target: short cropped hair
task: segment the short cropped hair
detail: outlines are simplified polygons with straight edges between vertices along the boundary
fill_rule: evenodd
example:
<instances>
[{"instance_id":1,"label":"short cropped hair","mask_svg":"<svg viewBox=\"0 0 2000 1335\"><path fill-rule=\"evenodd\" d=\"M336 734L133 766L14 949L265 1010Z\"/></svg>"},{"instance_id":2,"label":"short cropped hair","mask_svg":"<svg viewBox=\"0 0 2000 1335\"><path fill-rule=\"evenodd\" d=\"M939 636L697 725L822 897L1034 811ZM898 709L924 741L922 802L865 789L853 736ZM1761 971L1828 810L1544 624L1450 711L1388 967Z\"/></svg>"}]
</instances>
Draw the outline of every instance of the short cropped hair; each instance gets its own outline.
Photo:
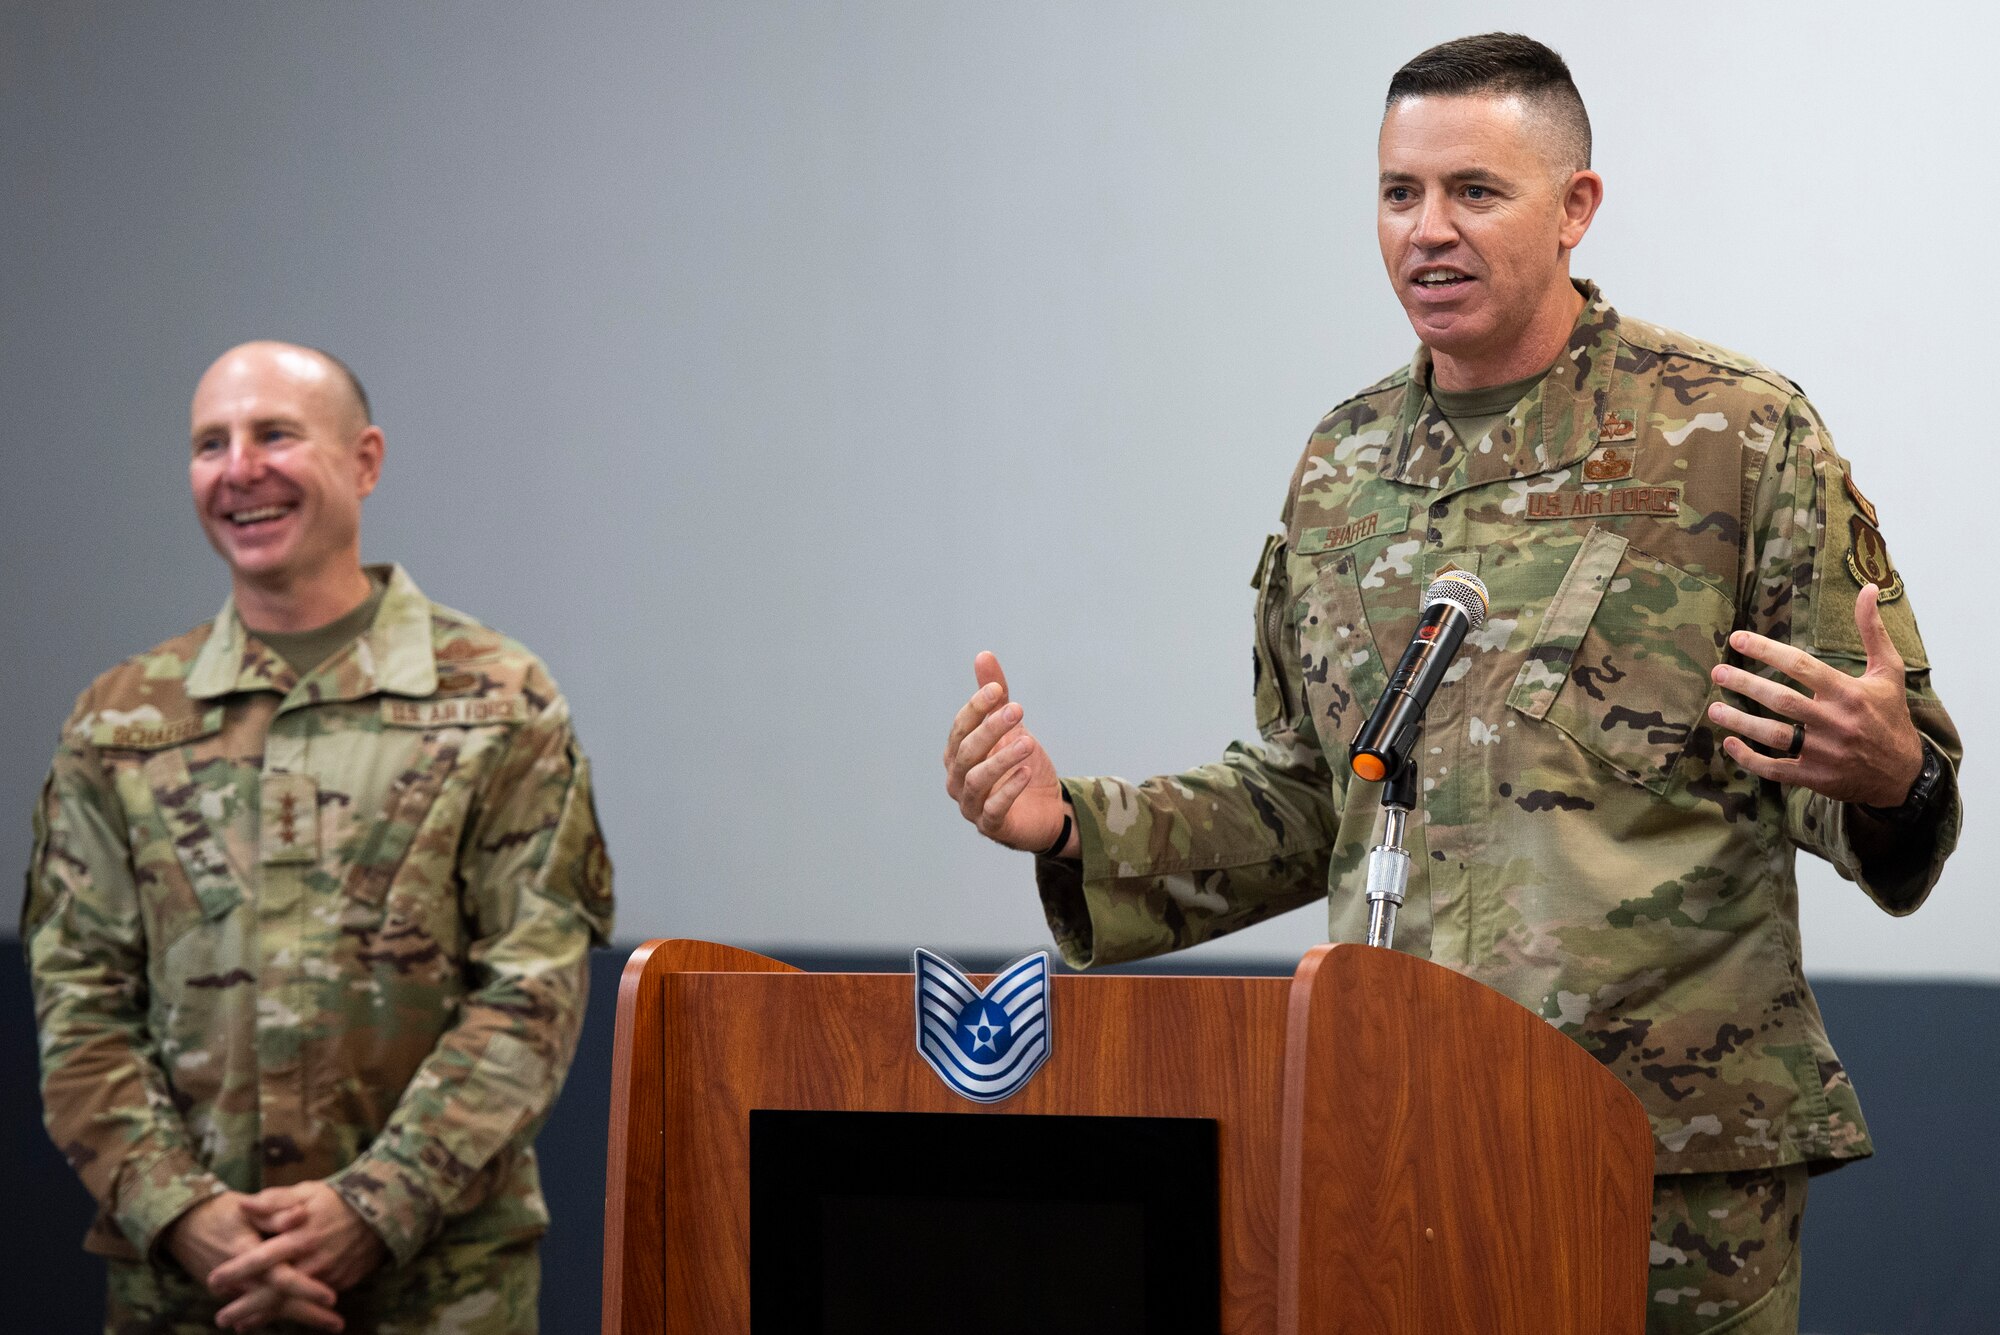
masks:
<instances>
[{"instance_id":1,"label":"short cropped hair","mask_svg":"<svg viewBox=\"0 0 2000 1335\"><path fill-rule=\"evenodd\" d=\"M1558 138L1551 146L1573 171L1589 169L1591 156L1591 130L1587 112L1567 66L1557 51L1521 34L1496 32L1460 38L1432 47L1403 64L1390 81L1384 112L1402 99L1430 96L1515 95L1545 115Z\"/></svg>"},{"instance_id":2,"label":"short cropped hair","mask_svg":"<svg viewBox=\"0 0 2000 1335\"><path fill-rule=\"evenodd\" d=\"M303 345L310 352L323 359L343 377L360 405L365 423L373 425L372 409L366 391L355 372L340 358L324 349L315 346Z\"/></svg>"}]
</instances>

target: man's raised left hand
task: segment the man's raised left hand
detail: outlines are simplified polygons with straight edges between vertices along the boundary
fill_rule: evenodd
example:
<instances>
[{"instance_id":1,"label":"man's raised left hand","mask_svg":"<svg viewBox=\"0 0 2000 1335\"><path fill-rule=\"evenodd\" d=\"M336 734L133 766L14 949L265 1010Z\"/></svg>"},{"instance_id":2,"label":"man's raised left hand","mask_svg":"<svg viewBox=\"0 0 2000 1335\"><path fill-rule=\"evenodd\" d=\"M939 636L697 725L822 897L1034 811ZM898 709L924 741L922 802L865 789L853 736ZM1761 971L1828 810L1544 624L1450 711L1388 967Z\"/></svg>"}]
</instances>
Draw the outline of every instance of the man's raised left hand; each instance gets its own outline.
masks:
<instances>
[{"instance_id":1,"label":"man's raised left hand","mask_svg":"<svg viewBox=\"0 0 2000 1335\"><path fill-rule=\"evenodd\" d=\"M1734 734L1723 739L1724 754L1751 774L1780 783L1806 787L1840 801L1890 809L1902 805L1923 766L1922 742L1907 709L1905 663L1890 638L1879 611L1879 588L1865 585L1856 601L1855 618L1867 656L1865 671L1853 677L1799 649L1748 631L1736 631L1729 644L1740 655L1777 669L1803 690L1723 663L1711 670L1715 684L1764 706L1775 718L1751 714L1718 701L1708 708L1709 720ZM1794 723L1804 725L1803 746L1795 759L1784 755L1793 742Z\"/></svg>"}]
</instances>

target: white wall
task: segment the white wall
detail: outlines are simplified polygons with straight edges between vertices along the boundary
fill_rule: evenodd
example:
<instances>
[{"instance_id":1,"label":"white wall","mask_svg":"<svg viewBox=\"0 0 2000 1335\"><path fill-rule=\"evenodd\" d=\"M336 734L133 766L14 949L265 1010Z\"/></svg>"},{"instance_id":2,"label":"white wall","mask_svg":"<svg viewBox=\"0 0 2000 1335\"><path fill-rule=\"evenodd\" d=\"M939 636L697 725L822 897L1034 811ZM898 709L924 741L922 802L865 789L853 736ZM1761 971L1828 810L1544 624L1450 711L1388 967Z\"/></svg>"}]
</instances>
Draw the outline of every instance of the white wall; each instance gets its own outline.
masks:
<instances>
[{"instance_id":1,"label":"white wall","mask_svg":"<svg viewBox=\"0 0 2000 1335\"><path fill-rule=\"evenodd\" d=\"M12 467L0 496L0 671L14 689L0 778L0 864L26 860L26 811L67 701L96 670L213 612L225 587L184 500L185 402L202 365L231 341L273 335L332 346L368 381L391 444L389 477L367 513L369 556L405 560L430 593L518 634L548 657L575 703L618 870L622 937L681 933L758 946L900 951L920 942L993 959L1045 937L1024 859L983 845L940 794L938 752L978 648L999 650L1035 725L1065 769L1144 774L1204 760L1249 727L1247 578L1304 437L1324 408L1406 359L1412 341L1373 255L1371 172L1381 92L1397 64L1432 41L1496 26L1525 27L1569 57L1594 116L1608 202L1577 263L1624 309L1757 354L1807 385L1877 505L1968 747L1968 836L1930 907L1892 922L1817 864L1806 873L1807 964L1819 973L2000 977L1990 761L2000 737L1974 666L1992 646L1982 617L1946 614L1987 587L1972 571L1994 554L1986 328L1993 307L1993 11L1791 7L1694 19L1642 6L1436 3L1405 15L1380 5L1024 4L41 4L9 2L0 21L0 408ZM1321 937L1311 910L1203 951L1208 960L1293 954Z\"/></svg>"}]
</instances>

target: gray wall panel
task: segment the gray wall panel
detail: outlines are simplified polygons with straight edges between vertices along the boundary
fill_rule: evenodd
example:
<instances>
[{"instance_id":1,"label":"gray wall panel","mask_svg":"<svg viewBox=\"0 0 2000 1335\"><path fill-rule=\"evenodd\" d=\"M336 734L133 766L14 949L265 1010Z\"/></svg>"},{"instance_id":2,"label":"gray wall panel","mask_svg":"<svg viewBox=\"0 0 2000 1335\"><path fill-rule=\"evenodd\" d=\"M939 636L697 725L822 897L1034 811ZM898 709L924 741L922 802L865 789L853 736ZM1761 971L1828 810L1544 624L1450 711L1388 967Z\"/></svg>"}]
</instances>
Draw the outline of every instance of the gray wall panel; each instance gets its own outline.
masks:
<instances>
[{"instance_id":1,"label":"gray wall panel","mask_svg":"<svg viewBox=\"0 0 2000 1335\"><path fill-rule=\"evenodd\" d=\"M8 4L0 5L0 406L16 467L0 498L0 663L15 701L0 774L0 864L26 856L25 812L67 702L96 670L213 612L225 582L190 520L181 470L186 399L201 365L232 340L270 334L329 344L362 370L390 437L389 474L367 517L368 554L407 562L428 590L535 645L565 682L597 766L628 932L693 934L779 948L1016 950L1044 935L1022 861L981 845L939 796L936 754L977 648L997 648L1061 765L1141 775L1208 759L1249 726L1246 577L1307 430L1327 406L1407 357L1411 338L1380 275L1371 237L1373 124L1388 73L1424 43L1488 24L1527 25L1570 55L1594 110L1610 199L1578 262L1627 309L1760 354L1811 387L1878 504L1976 761L1966 788L1976 810L1992 793L1976 760L1996 732L1970 669L1990 639L1982 619L1944 615L1976 587L1964 567L1993 553L1980 433L1932 402L1979 383L1992 278L1948 225L1991 212L1985 66L2000 23L1987 7L1842 19L1823 7L1773 6L1703 22L1605 6L1443 3L1405 14L1322 5L956 4ZM1821 971L2000 978L1996 843L1979 821L1932 908L1891 924L1821 867L1806 877L1808 961ZM1324 930L1310 910L1204 949L1208 959L1293 957Z\"/></svg>"}]
</instances>

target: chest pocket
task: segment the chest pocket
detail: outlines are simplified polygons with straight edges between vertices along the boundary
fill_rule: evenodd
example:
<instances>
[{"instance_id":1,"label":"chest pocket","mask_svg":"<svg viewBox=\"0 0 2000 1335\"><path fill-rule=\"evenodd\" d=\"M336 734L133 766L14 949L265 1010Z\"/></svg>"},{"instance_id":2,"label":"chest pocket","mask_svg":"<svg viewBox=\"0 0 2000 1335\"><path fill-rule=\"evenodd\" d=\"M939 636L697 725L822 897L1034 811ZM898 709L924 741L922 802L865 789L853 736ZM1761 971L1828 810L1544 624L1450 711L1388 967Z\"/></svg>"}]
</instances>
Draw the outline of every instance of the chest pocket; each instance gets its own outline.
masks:
<instances>
[{"instance_id":1,"label":"chest pocket","mask_svg":"<svg viewBox=\"0 0 2000 1335\"><path fill-rule=\"evenodd\" d=\"M221 730L223 712L216 708L177 727L145 736L143 729L100 726L92 734L114 775L127 815L133 865L148 937L154 950L163 950L199 922L219 920L243 901L244 851L230 844L231 817L247 790L254 792L254 768L226 755L194 755L195 748Z\"/></svg>"},{"instance_id":2,"label":"chest pocket","mask_svg":"<svg viewBox=\"0 0 2000 1335\"><path fill-rule=\"evenodd\" d=\"M1299 533L1287 563L1291 589L1301 591L1289 614L1294 619L1305 699L1314 728L1330 753L1344 747L1386 685L1387 673L1375 642L1361 593L1362 581L1384 565L1407 564L1421 543L1404 537L1411 519L1407 507L1393 505L1333 527L1306 528Z\"/></svg>"},{"instance_id":3,"label":"chest pocket","mask_svg":"<svg viewBox=\"0 0 2000 1335\"><path fill-rule=\"evenodd\" d=\"M1594 527L1580 546L1544 615L1507 699L1511 708L1556 728L1625 780L1664 795L1672 786L1677 765L1713 691L1708 673L1723 656L1734 610L1729 596L1708 582L1632 547L1623 535Z\"/></svg>"},{"instance_id":4,"label":"chest pocket","mask_svg":"<svg viewBox=\"0 0 2000 1335\"><path fill-rule=\"evenodd\" d=\"M380 907L425 823L430 821L435 803L458 764L466 735L465 729L449 728L424 733L414 756L395 778L385 794L378 813L369 813L359 826L354 847L343 849L347 862L342 888L346 894L363 905ZM446 842L455 849L456 834Z\"/></svg>"}]
</instances>

